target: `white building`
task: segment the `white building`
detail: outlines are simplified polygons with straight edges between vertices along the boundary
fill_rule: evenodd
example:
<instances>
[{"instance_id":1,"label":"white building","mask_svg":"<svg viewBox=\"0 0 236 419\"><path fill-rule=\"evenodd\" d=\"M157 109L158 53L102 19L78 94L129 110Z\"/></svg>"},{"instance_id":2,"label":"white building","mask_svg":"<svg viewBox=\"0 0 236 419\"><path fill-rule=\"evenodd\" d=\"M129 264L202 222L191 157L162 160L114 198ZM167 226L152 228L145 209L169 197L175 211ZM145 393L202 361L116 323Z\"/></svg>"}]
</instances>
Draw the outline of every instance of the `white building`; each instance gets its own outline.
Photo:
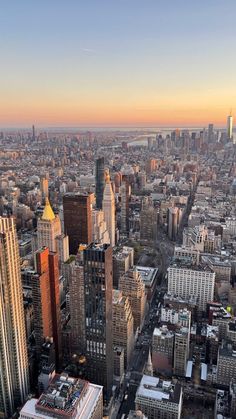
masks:
<instances>
[{"instance_id":1,"label":"white building","mask_svg":"<svg viewBox=\"0 0 236 419\"><path fill-rule=\"evenodd\" d=\"M135 401L135 405L136 409L141 411L145 415L149 418L179 419L181 418L182 404L182 389L180 384L174 384L170 381L164 381L159 378L145 375L143 375L141 382L137 391Z\"/></svg>"},{"instance_id":2,"label":"white building","mask_svg":"<svg viewBox=\"0 0 236 419\"><path fill-rule=\"evenodd\" d=\"M107 225L104 216L104 211L95 209L92 212L92 241L97 243L104 244L110 243L110 238L109 233L107 229Z\"/></svg>"},{"instance_id":3,"label":"white building","mask_svg":"<svg viewBox=\"0 0 236 419\"><path fill-rule=\"evenodd\" d=\"M103 407L102 386L95 385L79 379L70 377L64 373L61 376L56 374L51 381L47 390L37 399L33 398L27 401L20 413L20 419L44 419L51 417L61 419L102 419L103 415Z\"/></svg>"},{"instance_id":4,"label":"white building","mask_svg":"<svg viewBox=\"0 0 236 419\"><path fill-rule=\"evenodd\" d=\"M183 262L178 263L180 264L173 263L168 269L168 291L177 295L185 299L189 298L191 296L196 296L198 299L198 305L199 309L203 311L206 309L206 305L208 301L213 301L214 294L215 278L215 273L208 269L199 267L197 268Z\"/></svg>"},{"instance_id":5,"label":"white building","mask_svg":"<svg viewBox=\"0 0 236 419\"><path fill-rule=\"evenodd\" d=\"M44 246L49 248L49 251L56 252L57 250L56 241L56 237L61 235L61 224L59 216L55 216L50 204L48 198L45 199L45 205L42 217L38 221L37 230L38 250Z\"/></svg>"},{"instance_id":6,"label":"white building","mask_svg":"<svg viewBox=\"0 0 236 419\"><path fill-rule=\"evenodd\" d=\"M107 172L106 178L106 182L103 195L103 206L104 218L106 222L108 233L109 231L110 243L113 248L115 245L115 197L112 188L109 174Z\"/></svg>"}]
</instances>

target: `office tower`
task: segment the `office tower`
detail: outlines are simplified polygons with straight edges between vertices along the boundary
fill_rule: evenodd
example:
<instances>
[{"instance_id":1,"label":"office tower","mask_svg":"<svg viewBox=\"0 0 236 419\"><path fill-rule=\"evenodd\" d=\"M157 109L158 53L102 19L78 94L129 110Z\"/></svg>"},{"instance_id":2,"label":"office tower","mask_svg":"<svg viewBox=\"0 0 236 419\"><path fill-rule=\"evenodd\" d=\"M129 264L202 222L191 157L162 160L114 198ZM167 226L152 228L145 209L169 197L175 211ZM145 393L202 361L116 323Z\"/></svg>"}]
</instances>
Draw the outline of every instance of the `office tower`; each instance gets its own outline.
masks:
<instances>
[{"instance_id":1,"label":"office tower","mask_svg":"<svg viewBox=\"0 0 236 419\"><path fill-rule=\"evenodd\" d=\"M109 400L111 394L113 378L113 346L112 323L112 247L109 245L96 245L92 242L84 251L84 275L85 297L85 326L86 354L88 378L91 381L104 386L104 391L105 399Z\"/></svg>"},{"instance_id":2,"label":"office tower","mask_svg":"<svg viewBox=\"0 0 236 419\"><path fill-rule=\"evenodd\" d=\"M48 179L44 177L41 177L40 182L40 188L42 195L43 199L49 198L48 197Z\"/></svg>"},{"instance_id":3,"label":"office tower","mask_svg":"<svg viewBox=\"0 0 236 419\"><path fill-rule=\"evenodd\" d=\"M176 207L170 207L168 210L168 236L170 240L176 240L180 225L182 216L182 209L175 206Z\"/></svg>"},{"instance_id":4,"label":"office tower","mask_svg":"<svg viewBox=\"0 0 236 419\"><path fill-rule=\"evenodd\" d=\"M129 204L130 190L130 186L128 182L124 181L123 181L120 189L121 197L121 232L126 235L128 234L129 230Z\"/></svg>"},{"instance_id":5,"label":"office tower","mask_svg":"<svg viewBox=\"0 0 236 419\"><path fill-rule=\"evenodd\" d=\"M223 386L229 386L232 379L236 377L236 352L235 347L232 342L224 340L223 341L221 345L218 350L217 369L217 384L219 384Z\"/></svg>"},{"instance_id":6,"label":"office tower","mask_svg":"<svg viewBox=\"0 0 236 419\"><path fill-rule=\"evenodd\" d=\"M113 349L113 354L114 372L114 380L119 383L123 382L125 369L124 364L124 348L118 346L114 346Z\"/></svg>"},{"instance_id":7,"label":"office tower","mask_svg":"<svg viewBox=\"0 0 236 419\"><path fill-rule=\"evenodd\" d=\"M84 353L86 348L85 341L85 299L84 278L83 255L83 250L81 249L78 256L75 260L70 263L69 288L69 293L70 297L69 304L70 314L71 336L71 356L75 355L79 356Z\"/></svg>"},{"instance_id":8,"label":"office tower","mask_svg":"<svg viewBox=\"0 0 236 419\"><path fill-rule=\"evenodd\" d=\"M167 325L164 325L159 328L155 328L153 333L152 340L152 360L154 371L168 376L172 376L173 353L174 347L174 332L168 329Z\"/></svg>"},{"instance_id":9,"label":"office tower","mask_svg":"<svg viewBox=\"0 0 236 419\"><path fill-rule=\"evenodd\" d=\"M198 309L201 311L205 311L206 309L207 302L213 301L214 294L215 278L215 274L209 269L198 267L192 266L186 262L182 261L178 261L178 265L175 261L168 269L168 292L173 293L185 299L186 299L191 295L195 295L198 300Z\"/></svg>"},{"instance_id":10,"label":"office tower","mask_svg":"<svg viewBox=\"0 0 236 419\"><path fill-rule=\"evenodd\" d=\"M134 319L134 333L136 334L137 329L141 330L143 326L145 314L147 297L146 299L145 287L140 273L135 269L131 269L125 273L120 279L119 287L123 295L129 298L129 301L131 306L132 312Z\"/></svg>"},{"instance_id":11,"label":"office tower","mask_svg":"<svg viewBox=\"0 0 236 419\"><path fill-rule=\"evenodd\" d=\"M92 241L101 244L110 243L110 238L109 233L107 229L107 225L105 220L104 217L104 211L100 210L97 210L93 209L92 214Z\"/></svg>"},{"instance_id":12,"label":"office tower","mask_svg":"<svg viewBox=\"0 0 236 419\"><path fill-rule=\"evenodd\" d=\"M150 174L156 171L157 169L157 160L155 159L150 159L146 161L146 173L149 174Z\"/></svg>"},{"instance_id":13,"label":"office tower","mask_svg":"<svg viewBox=\"0 0 236 419\"><path fill-rule=\"evenodd\" d=\"M174 353L174 361L173 370L174 374L179 376L183 376L185 377L188 358L189 356L189 347L190 333L190 329L187 327L182 327L177 330L175 334Z\"/></svg>"},{"instance_id":14,"label":"office tower","mask_svg":"<svg viewBox=\"0 0 236 419\"><path fill-rule=\"evenodd\" d=\"M230 140L233 138L233 116L230 114L227 118L227 139Z\"/></svg>"},{"instance_id":15,"label":"office tower","mask_svg":"<svg viewBox=\"0 0 236 419\"><path fill-rule=\"evenodd\" d=\"M70 254L76 255L80 244L89 244L92 239L92 203L93 193L69 193L64 195L63 199L64 219L64 231L69 237L69 246Z\"/></svg>"},{"instance_id":16,"label":"office tower","mask_svg":"<svg viewBox=\"0 0 236 419\"><path fill-rule=\"evenodd\" d=\"M143 413L149 418L181 419L181 415L183 399L182 388L179 383L174 384L172 381L163 380L157 377L147 376L149 375L143 375L141 382L136 393L135 402L135 408Z\"/></svg>"},{"instance_id":17,"label":"office tower","mask_svg":"<svg viewBox=\"0 0 236 419\"><path fill-rule=\"evenodd\" d=\"M102 209L103 196L105 184L105 172L104 161L104 157L103 157L96 159L96 191L95 189L96 197L96 206L98 209Z\"/></svg>"},{"instance_id":18,"label":"office tower","mask_svg":"<svg viewBox=\"0 0 236 419\"><path fill-rule=\"evenodd\" d=\"M43 248L36 253L36 272L32 277L32 294L34 309L34 329L36 345L36 350L39 357L42 350L42 345L47 338L52 338L55 345L57 367L59 365L61 356L61 329L60 306L59 277L58 256L56 253L50 252L48 248Z\"/></svg>"},{"instance_id":19,"label":"office tower","mask_svg":"<svg viewBox=\"0 0 236 419\"><path fill-rule=\"evenodd\" d=\"M113 252L113 288L118 289L119 289L119 280L121 276L134 266L134 250L132 247L122 246L124 247L114 249Z\"/></svg>"},{"instance_id":20,"label":"office tower","mask_svg":"<svg viewBox=\"0 0 236 419\"><path fill-rule=\"evenodd\" d=\"M32 141L35 142L36 138L35 131L35 127L36 126L32 125Z\"/></svg>"},{"instance_id":21,"label":"office tower","mask_svg":"<svg viewBox=\"0 0 236 419\"><path fill-rule=\"evenodd\" d=\"M124 350L124 361L125 369L128 367L134 347L134 321L130 304L128 298L123 296L121 292L117 290L113 290L113 346L121 346Z\"/></svg>"},{"instance_id":22,"label":"office tower","mask_svg":"<svg viewBox=\"0 0 236 419\"><path fill-rule=\"evenodd\" d=\"M65 263L69 258L69 239L67 235L62 234L56 237L56 247L59 259L60 264Z\"/></svg>"},{"instance_id":23,"label":"office tower","mask_svg":"<svg viewBox=\"0 0 236 419\"><path fill-rule=\"evenodd\" d=\"M109 231L110 243L113 248L115 245L115 199L111 184L110 177L108 173L106 173L106 181L104 190L102 206L103 206L104 218L106 222L108 233Z\"/></svg>"},{"instance_id":24,"label":"office tower","mask_svg":"<svg viewBox=\"0 0 236 419\"><path fill-rule=\"evenodd\" d=\"M214 126L213 124L209 124L208 127L208 143L210 143L214 142Z\"/></svg>"},{"instance_id":25,"label":"office tower","mask_svg":"<svg viewBox=\"0 0 236 419\"><path fill-rule=\"evenodd\" d=\"M39 399L31 398L33 399L28 400L20 412L20 419L40 419L52 417L60 419L103 419L103 406L102 387L74 377L70 377L65 372L60 375L56 374L51 380L46 390L41 395Z\"/></svg>"},{"instance_id":26,"label":"office tower","mask_svg":"<svg viewBox=\"0 0 236 419\"><path fill-rule=\"evenodd\" d=\"M157 229L157 212L148 198L144 198L142 205L142 209L140 213L140 238L141 240L152 241L156 239Z\"/></svg>"},{"instance_id":27,"label":"office tower","mask_svg":"<svg viewBox=\"0 0 236 419\"><path fill-rule=\"evenodd\" d=\"M0 416L4 418L12 417L16 407L20 406L25 400L29 392L28 365L28 360L26 338L24 313L23 302L23 292L21 282L20 265L20 261L17 236L13 218L6 218L0 217Z\"/></svg>"},{"instance_id":28,"label":"office tower","mask_svg":"<svg viewBox=\"0 0 236 419\"><path fill-rule=\"evenodd\" d=\"M48 247L49 251L55 252L57 251L56 242L56 237L61 235L61 224L59 216L54 214L48 198L45 199L45 205L42 217L38 221L37 227L37 231L38 249L44 247Z\"/></svg>"}]
</instances>

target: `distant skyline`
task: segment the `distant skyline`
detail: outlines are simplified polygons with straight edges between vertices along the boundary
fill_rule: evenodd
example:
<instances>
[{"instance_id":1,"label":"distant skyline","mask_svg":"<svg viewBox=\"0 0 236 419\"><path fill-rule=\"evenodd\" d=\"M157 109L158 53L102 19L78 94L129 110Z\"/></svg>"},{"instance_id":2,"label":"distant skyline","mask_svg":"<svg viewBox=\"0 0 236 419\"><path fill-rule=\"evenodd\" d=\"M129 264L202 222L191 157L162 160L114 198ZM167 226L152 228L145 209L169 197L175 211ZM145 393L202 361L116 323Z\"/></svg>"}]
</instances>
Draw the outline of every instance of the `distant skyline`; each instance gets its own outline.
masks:
<instances>
[{"instance_id":1,"label":"distant skyline","mask_svg":"<svg viewBox=\"0 0 236 419\"><path fill-rule=\"evenodd\" d=\"M85 1L43 0L37 3L30 0L13 0L3 5L0 16L0 46L1 50L0 85L0 127L52 126L85 127L136 127L202 127L211 122L220 127L226 127L226 118L232 108L233 117L236 112L236 58L234 52L236 36L236 0L124 0L89 0Z\"/></svg>"}]
</instances>

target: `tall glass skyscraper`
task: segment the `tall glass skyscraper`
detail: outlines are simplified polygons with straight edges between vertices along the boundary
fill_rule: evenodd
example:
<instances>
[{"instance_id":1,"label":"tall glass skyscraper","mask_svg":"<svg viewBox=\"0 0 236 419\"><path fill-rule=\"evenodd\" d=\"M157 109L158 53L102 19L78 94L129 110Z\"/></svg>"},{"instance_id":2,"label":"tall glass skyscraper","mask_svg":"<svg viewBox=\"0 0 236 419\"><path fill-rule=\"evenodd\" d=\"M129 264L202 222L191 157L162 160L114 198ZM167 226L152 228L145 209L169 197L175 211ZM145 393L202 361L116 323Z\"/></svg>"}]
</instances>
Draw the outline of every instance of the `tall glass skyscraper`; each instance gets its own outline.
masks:
<instances>
[{"instance_id":1,"label":"tall glass skyscraper","mask_svg":"<svg viewBox=\"0 0 236 419\"><path fill-rule=\"evenodd\" d=\"M21 281L20 260L17 236L13 218L0 217L0 417L7 418L12 417L16 407L21 405L25 400L29 391L28 363L23 301L23 295Z\"/></svg>"},{"instance_id":2,"label":"tall glass skyscraper","mask_svg":"<svg viewBox=\"0 0 236 419\"><path fill-rule=\"evenodd\" d=\"M105 166L104 157L102 157L96 160L96 205L98 209L102 209L103 196L105 184L105 174L104 169L105 171Z\"/></svg>"}]
</instances>

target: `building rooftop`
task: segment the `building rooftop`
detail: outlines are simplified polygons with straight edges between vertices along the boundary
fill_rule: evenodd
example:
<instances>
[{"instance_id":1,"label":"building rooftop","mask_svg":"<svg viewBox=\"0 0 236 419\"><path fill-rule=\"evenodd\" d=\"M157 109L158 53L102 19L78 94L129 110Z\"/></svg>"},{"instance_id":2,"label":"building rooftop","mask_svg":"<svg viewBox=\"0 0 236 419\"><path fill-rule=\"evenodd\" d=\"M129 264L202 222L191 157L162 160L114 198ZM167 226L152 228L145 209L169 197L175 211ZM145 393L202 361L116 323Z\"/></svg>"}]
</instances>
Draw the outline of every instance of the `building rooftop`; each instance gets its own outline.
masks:
<instances>
[{"instance_id":1,"label":"building rooftop","mask_svg":"<svg viewBox=\"0 0 236 419\"><path fill-rule=\"evenodd\" d=\"M82 416L78 415L80 411L87 407L92 407L95 399L102 392L102 387L93 385L86 381L79 379L70 377L64 373L60 375L56 374L50 383L46 391L42 394L38 400L32 399L34 402L30 401L30 402L27 408L34 409L36 413L40 413L40 416L51 417L56 414L56 417L61 418L79 418L90 417L88 416Z\"/></svg>"},{"instance_id":2,"label":"building rooftop","mask_svg":"<svg viewBox=\"0 0 236 419\"><path fill-rule=\"evenodd\" d=\"M158 268L146 267L140 266L136 266L137 271L141 274L144 284L147 285L151 286L153 282L154 281L155 281L156 276L158 273Z\"/></svg>"},{"instance_id":3,"label":"building rooftop","mask_svg":"<svg viewBox=\"0 0 236 419\"><path fill-rule=\"evenodd\" d=\"M45 206L43 212L42 217L41 219L45 221L51 221L55 219L55 215L53 211L49 201L47 197L45 200Z\"/></svg>"},{"instance_id":4,"label":"building rooftop","mask_svg":"<svg viewBox=\"0 0 236 419\"><path fill-rule=\"evenodd\" d=\"M165 325L164 325L159 328L155 328L153 332L153 337L161 337L162 339L169 338L173 338L174 336L174 332L168 329L169 328Z\"/></svg>"},{"instance_id":5,"label":"building rooftop","mask_svg":"<svg viewBox=\"0 0 236 419\"><path fill-rule=\"evenodd\" d=\"M180 384L174 384L170 381L164 380L159 379L161 378L143 375L142 379L136 394L136 399L141 398L147 398L156 400L166 402L166 401L178 404L180 400L181 392L181 388Z\"/></svg>"}]
</instances>

